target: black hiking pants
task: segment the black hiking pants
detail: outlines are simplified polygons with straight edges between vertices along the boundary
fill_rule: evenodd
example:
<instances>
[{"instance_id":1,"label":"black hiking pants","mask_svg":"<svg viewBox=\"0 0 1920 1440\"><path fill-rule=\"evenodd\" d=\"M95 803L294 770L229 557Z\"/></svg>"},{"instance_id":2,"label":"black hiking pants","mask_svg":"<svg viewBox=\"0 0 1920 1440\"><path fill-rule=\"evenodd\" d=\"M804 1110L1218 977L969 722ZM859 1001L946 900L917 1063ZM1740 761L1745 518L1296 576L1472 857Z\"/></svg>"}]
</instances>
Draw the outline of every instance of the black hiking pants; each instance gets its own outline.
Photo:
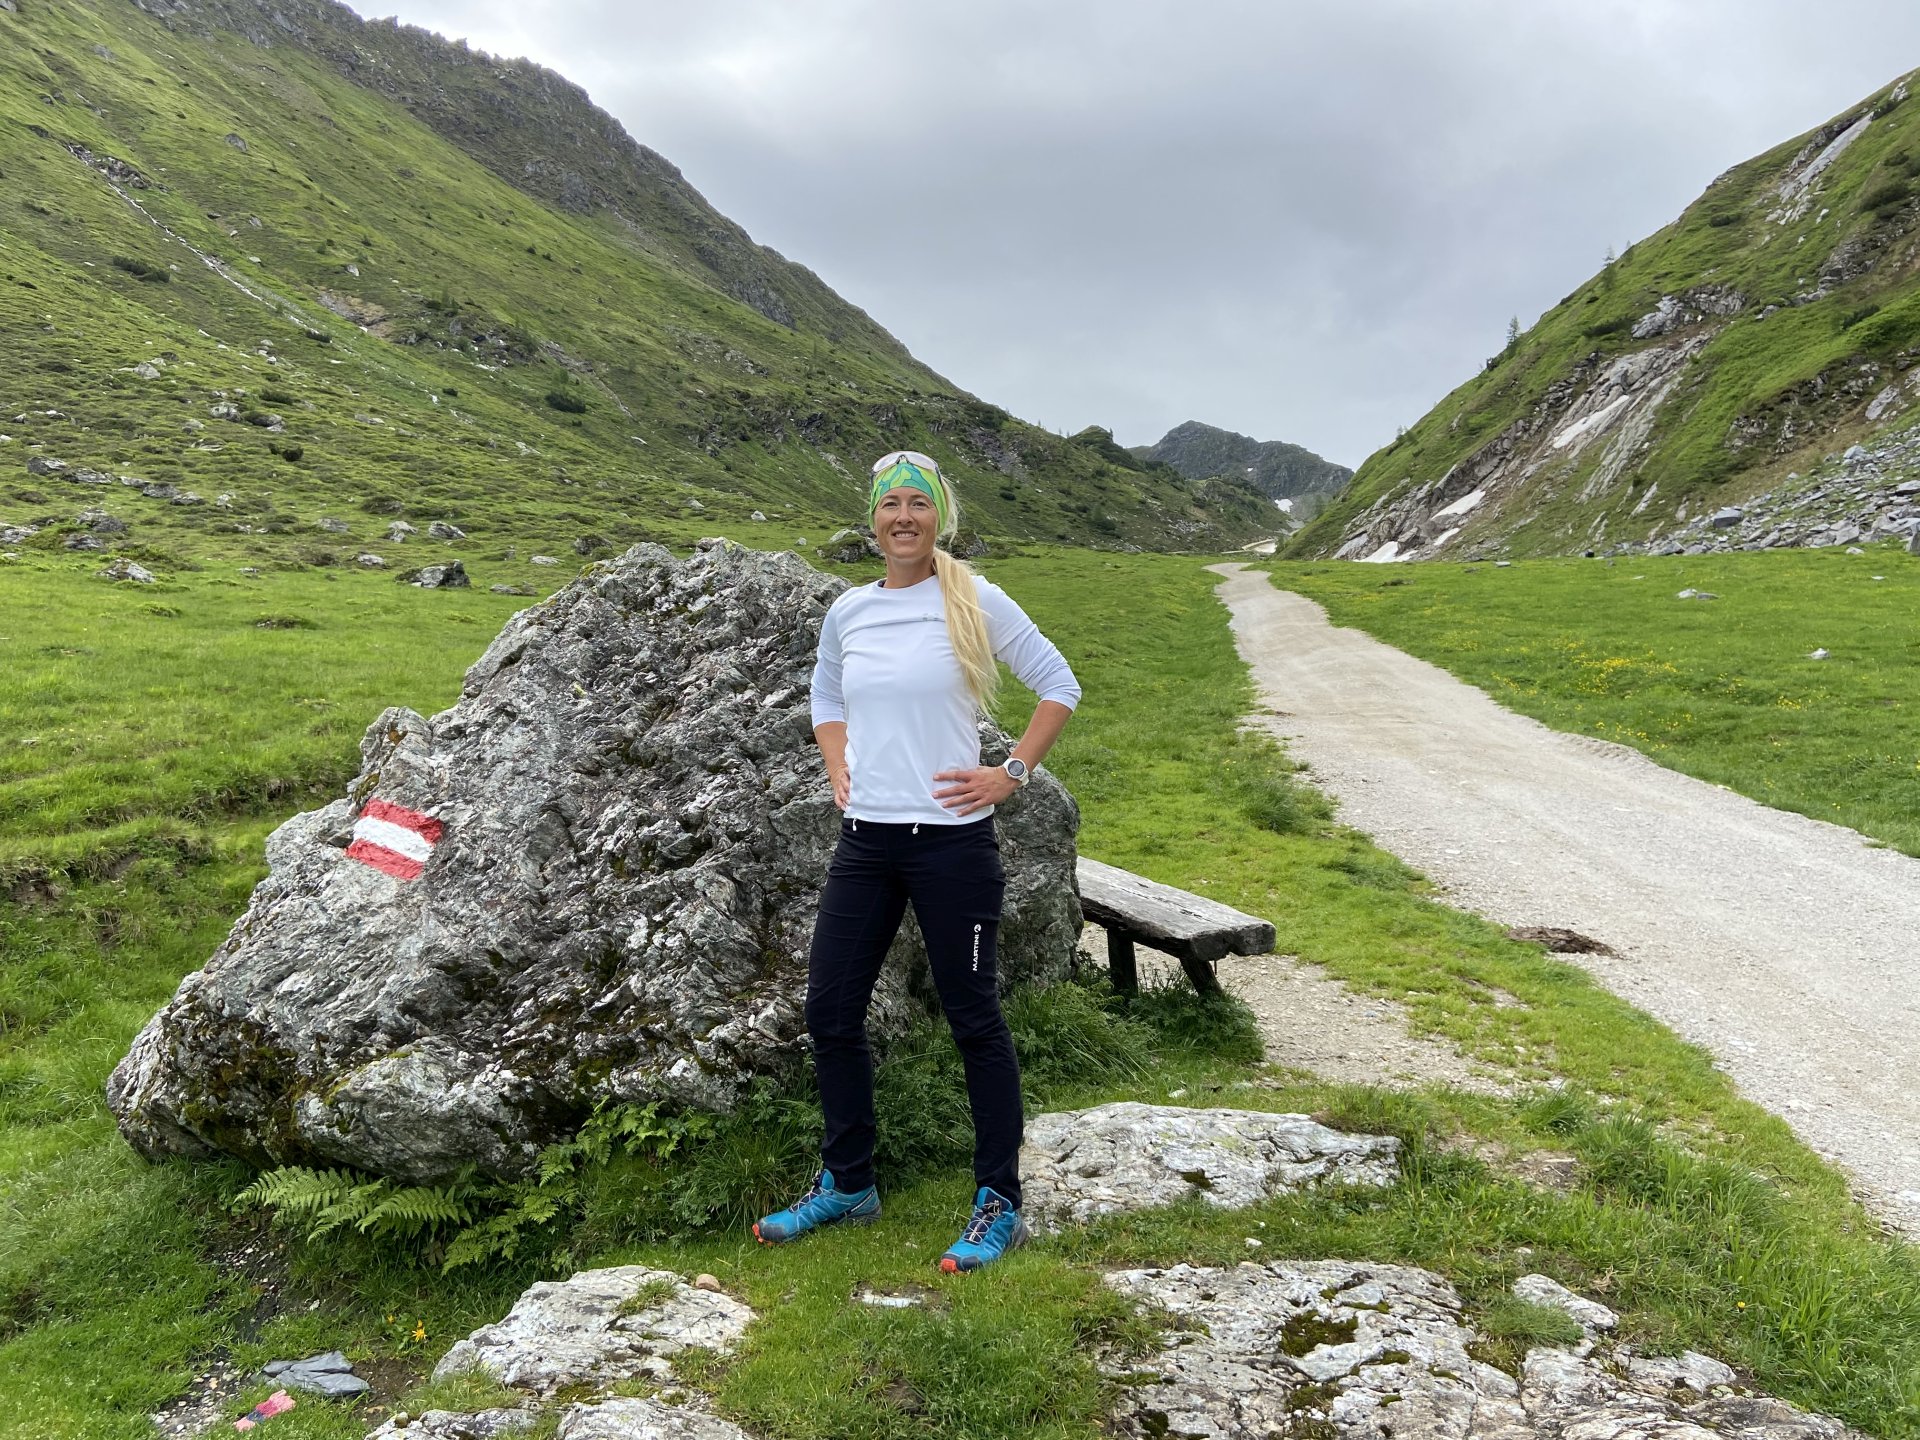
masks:
<instances>
[{"instance_id":1,"label":"black hiking pants","mask_svg":"<svg viewBox=\"0 0 1920 1440\"><path fill-rule=\"evenodd\" d=\"M1018 1158L1023 1129L1020 1075L1012 1040L998 1000L996 950L1005 879L991 818L957 825L889 824L844 819L822 896L812 943L806 1009L825 1121L821 1160L839 1190L856 1191L874 1183L875 1128L872 1061L866 1028L867 1011L878 973L910 900L925 941L933 980L963 1061L975 1134L974 1179L1020 1205Z\"/></svg>"}]
</instances>

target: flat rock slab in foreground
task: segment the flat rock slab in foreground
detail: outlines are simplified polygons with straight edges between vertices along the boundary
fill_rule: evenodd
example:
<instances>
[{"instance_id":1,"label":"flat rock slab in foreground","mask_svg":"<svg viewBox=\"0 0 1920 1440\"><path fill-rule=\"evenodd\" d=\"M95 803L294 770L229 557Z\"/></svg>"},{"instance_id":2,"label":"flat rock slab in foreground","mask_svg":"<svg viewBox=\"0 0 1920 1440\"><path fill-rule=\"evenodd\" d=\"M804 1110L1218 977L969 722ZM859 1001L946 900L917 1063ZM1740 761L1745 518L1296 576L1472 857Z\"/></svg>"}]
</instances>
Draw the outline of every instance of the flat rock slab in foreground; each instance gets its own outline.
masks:
<instances>
[{"instance_id":1,"label":"flat rock slab in foreground","mask_svg":"<svg viewBox=\"0 0 1920 1440\"><path fill-rule=\"evenodd\" d=\"M730 1351L755 1315L748 1306L724 1294L696 1289L676 1275L637 1265L579 1272L565 1282L540 1282L526 1290L505 1318L454 1344L434 1369L434 1378L476 1370L515 1390L543 1396L574 1386L605 1387L636 1376L670 1380L672 1355L694 1346L722 1353Z\"/></svg>"},{"instance_id":2,"label":"flat rock slab in foreground","mask_svg":"<svg viewBox=\"0 0 1920 1440\"><path fill-rule=\"evenodd\" d=\"M592 1404L573 1404L560 1413L555 1440L751 1440L747 1433L730 1423L696 1410L644 1398L618 1398ZM391 1420L367 1436L365 1440L508 1440L531 1429L540 1418L534 1411L496 1410L470 1414L431 1410L403 1425Z\"/></svg>"},{"instance_id":3,"label":"flat rock slab in foreground","mask_svg":"<svg viewBox=\"0 0 1920 1440\"><path fill-rule=\"evenodd\" d=\"M1106 1277L1112 1288L1171 1314L1175 1324L1157 1357L1114 1357L1107 1368L1123 1385L1113 1427L1118 1435L1243 1440L1315 1435L1350 1440L1689 1440L1860 1440L1843 1424L1767 1397L1735 1392L1732 1371L1703 1355L1651 1360L1602 1343L1595 1327L1576 1348L1536 1347L1527 1354L1519 1381L1472 1354L1475 1335L1450 1284L1431 1272L1407 1267L1329 1261L1125 1270Z\"/></svg>"},{"instance_id":4,"label":"flat rock slab in foreground","mask_svg":"<svg viewBox=\"0 0 1920 1440\"><path fill-rule=\"evenodd\" d=\"M1220 1208L1236 1208L1313 1184L1388 1185L1397 1178L1398 1140L1393 1137L1345 1134L1300 1115L1218 1108L1203 1109L1116 1102L1081 1111L1044 1113L1029 1120L1021 1160L1024 1190L1023 1214L1037 1230L1048 1231L1111 1213L1171 1204L1195 1194Z\"/></svg>"},{"instance_id":5,"label":"flat rock slab in foreground","mask_svg":"<svg viewBox=\"0 0 1920 1440\"><path fill-rule=\"evenodd\" d=\"M819 890L841 825L811 732L808 689L821 617L846 584L799 561L718 543L685 561L646 544L591 570L546 602L516 614L467 674L460 702L432 718L390 708L363 737L361 772L333 804L287 821L267 841L269 872L226 941L139 1035L109 1084L109 1101L128 1140L148 1157L223 1151L257 1163L341 1164L418 1183L443 1180L470 1166L502 1178L526 1172L541 1147L569 1136L602 1101L726 1111L757 1076L787 1073L802 1063L807 952ZM1080 927L1074 884L1076 808L1061 784L1042 772L994 817L1008 880L999 949L1001 982L1050 983L1067 975ZM869 1026L881 1043L933 1005L917 930L905 926L880 980ZM988 725L981 732L989 759L1005 755L1006 738Z\"/></svg>"}]
</instances>

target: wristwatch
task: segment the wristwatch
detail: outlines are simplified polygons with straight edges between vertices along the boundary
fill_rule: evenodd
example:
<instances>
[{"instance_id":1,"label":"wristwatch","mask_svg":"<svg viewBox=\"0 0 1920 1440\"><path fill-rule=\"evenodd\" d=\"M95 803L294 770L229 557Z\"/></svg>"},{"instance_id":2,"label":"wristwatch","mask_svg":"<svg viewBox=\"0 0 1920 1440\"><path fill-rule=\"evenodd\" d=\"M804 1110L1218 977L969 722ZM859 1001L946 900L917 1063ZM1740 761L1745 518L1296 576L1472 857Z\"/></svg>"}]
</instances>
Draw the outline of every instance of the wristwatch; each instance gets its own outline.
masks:
<instances>
[{"instance_id":1,"label":"wristwatch","mask_svg":"<svg viewBox=\"0 0 1920 1440\"><path fill-rule=\"evenodd\" d=\"M1019 757L1010 755L1002 767L1019 788L1028 784L1031 774L1030 767Z\"/></svg>"}]
</instances>

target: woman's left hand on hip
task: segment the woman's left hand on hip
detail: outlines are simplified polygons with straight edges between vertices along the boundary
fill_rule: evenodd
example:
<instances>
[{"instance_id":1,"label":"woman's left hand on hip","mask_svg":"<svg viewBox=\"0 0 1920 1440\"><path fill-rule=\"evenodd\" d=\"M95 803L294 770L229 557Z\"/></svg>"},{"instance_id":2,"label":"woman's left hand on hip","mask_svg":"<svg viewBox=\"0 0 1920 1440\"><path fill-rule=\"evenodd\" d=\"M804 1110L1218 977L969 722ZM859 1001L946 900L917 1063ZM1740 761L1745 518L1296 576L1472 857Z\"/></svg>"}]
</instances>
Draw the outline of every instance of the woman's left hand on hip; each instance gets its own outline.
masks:
<instances>
[{"instance_id":1,"label":"woman's left hand on hip","mask_svg":"<svg viewBox=\"0 0 1920 1440\"><path fill-rule=\"evenodd\" d=\"M951 782L931 793L943 806L964 816L986 806L996 806L1006 801L1019 786L1002 767L984 766L979 768L939 772L934 776L935 782Z\"/></svg>"}]
</instances>

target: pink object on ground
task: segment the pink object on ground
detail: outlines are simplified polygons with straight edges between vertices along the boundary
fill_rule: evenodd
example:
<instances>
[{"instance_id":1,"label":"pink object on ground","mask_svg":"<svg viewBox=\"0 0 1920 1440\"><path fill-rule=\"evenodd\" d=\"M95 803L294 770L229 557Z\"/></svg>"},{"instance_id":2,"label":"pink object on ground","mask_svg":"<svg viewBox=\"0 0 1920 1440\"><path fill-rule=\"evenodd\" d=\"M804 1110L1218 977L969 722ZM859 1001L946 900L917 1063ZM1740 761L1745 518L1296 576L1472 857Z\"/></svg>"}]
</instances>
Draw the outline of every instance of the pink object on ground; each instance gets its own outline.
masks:
<instances>
[{"instance_id":1,"label":"pink object on ground","mask_svg":"<svg viewBox=\"0 0 1920 1440\"><path fill-rule=\"evenodd\" d=\"M234 1428L239 1431L249 1431L255 1428L259 1422L294 1408L297 1402L283 1390L273 1392L269 1398L258 1405L246 1416L234 1422Z\"/></svg>"}]
</instances>

